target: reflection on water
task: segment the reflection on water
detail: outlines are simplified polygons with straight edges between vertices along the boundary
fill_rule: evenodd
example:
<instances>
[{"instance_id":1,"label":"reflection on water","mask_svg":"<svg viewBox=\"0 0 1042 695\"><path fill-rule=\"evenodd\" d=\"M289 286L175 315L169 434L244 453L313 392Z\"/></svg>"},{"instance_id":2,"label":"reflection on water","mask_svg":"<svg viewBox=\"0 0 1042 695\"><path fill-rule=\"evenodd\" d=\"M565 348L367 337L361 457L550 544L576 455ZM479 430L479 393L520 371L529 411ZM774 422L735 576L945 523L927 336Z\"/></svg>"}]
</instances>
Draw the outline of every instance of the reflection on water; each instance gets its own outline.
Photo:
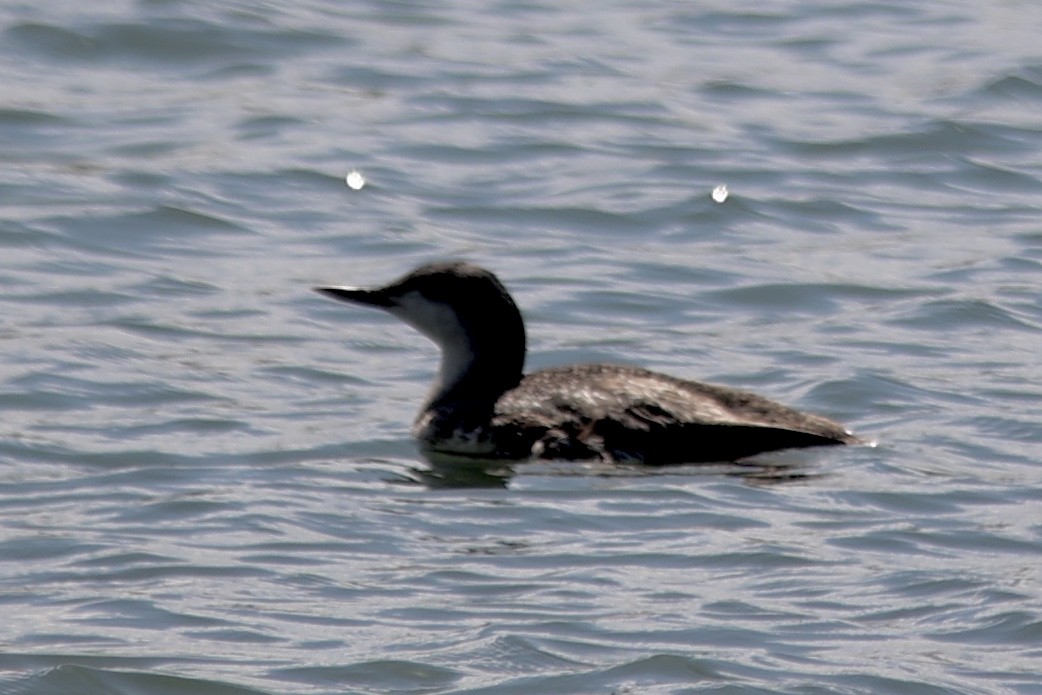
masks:
<instances>
[{"instance_id":1,"label":"reflection on water","mask_svg":"<svg viewBox=\"0 0 1042 695\"><path fill-rule=\"evenodd\" d=\"M424 456L429 466L410 466L400 479L388 481L406 484L419 484L432 489L477 487L486 488L506 488L514 476L531 475L554 477L647 478L661 477L726 476L742 479L752 484L767 485L809 480L824 475L815 465L812 457L800 457L789 454L777 454L739 462L678 465L655 467L633 464L606 463L597 461L511 461L430 453Z\"/></svg>"},{"instance_id":2,"label":"reflection on water","mask_svg":"<svg viewBox=\"0 0 1042 695\"><path fill-rule=\"evenodd\" d=\"M425 457L429 466L415 466L408 469L409 478L411 482L420 484L432 489L445 488L466 488L470 487L493 488L506 488L515 472L514 465L498 460L486 460L477 458L458 456L430 454Z\"/></svg>"}]
</instances>

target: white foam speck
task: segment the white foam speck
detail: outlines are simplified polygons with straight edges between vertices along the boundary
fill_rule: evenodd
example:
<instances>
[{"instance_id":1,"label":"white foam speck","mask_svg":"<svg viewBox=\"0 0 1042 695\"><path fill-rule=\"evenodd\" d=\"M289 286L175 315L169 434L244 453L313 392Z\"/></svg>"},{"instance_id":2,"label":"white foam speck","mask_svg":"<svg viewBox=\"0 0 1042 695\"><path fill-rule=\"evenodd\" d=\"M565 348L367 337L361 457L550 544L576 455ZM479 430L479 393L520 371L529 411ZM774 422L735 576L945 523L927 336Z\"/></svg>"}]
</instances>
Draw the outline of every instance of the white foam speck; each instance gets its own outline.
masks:
<instances>
[{"instance_id":1,"label":"white foam speck","mask_svg":"<svg viewBox=\"0 0 1042 695\"><path fill-rule=\"evenodd\" d=\"M347 186L353 190L359 190L363 188L366 182L361 173L355 170L353 170L346 175L345 179Z\"/></svg>"}]
</instances>

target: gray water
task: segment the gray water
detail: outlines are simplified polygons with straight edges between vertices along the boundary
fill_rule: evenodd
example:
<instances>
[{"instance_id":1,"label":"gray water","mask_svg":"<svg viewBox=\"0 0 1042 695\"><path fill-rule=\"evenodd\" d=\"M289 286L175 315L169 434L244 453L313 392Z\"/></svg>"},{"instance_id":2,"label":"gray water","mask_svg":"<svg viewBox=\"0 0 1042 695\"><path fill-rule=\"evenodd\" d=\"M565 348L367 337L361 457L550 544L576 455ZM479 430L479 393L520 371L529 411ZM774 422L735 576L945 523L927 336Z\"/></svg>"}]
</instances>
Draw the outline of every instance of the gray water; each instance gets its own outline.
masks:
<instances>
[{"instance_id":1,"label":"gray water","mask_svg":"<svg viewBox=\"0 0 1042 695\"><path fill-rule=\"evenodd\" d=\"M206 2L196 0L0 2L0 692L24 694L431 693L1042 693L1042 42L1042 6L1029 1L600 3ZM389 317L322 299L311 285L381 283L426 260L459 257L490 266L513 291L529 322L530 368L580 361L620 361L741 387L841 420L878 446L786 452L735 465L608 469L578 464L434 468L417 455L407 430L437 364L433 345ZM366 177L360 191L344 185L351 170ZM732 195L720 204L709 193L722 183Z\"/></svg>"}]
</instances>

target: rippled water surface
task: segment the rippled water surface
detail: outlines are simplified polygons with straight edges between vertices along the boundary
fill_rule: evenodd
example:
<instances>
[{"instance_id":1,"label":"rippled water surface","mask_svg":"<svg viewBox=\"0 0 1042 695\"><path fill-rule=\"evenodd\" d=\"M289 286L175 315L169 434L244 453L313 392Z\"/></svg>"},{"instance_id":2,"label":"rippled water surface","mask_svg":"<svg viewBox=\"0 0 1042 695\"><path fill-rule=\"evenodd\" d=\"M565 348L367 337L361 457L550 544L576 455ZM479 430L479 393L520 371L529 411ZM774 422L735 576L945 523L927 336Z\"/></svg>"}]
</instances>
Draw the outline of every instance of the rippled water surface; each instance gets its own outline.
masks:
<instances>
[{"instance_id":1,"label":"rippled water surface","mask_svg":"<svg viewBox=\"0 0 1042 695\"><path fill-rule=\"evenodd\" d=\"M1030 2L608 3L203 2L196 0L0 3L0 693L253 693L1042 693L1042 43L1042 6ZM626 362L747 388L845 422L879 446L786 452L735 465L608 469L579 463L437 468L417 456L407 430L437 363L432 345L391 318L314 296L311 285L381 283L428 259L461 257L492 267L513 291L529 322L530 367L591 360ZM360 191L344 185L351 170L366 178ZM720 204L709 193L722 183L731 196Z\"/></svg>"}]
</instances>

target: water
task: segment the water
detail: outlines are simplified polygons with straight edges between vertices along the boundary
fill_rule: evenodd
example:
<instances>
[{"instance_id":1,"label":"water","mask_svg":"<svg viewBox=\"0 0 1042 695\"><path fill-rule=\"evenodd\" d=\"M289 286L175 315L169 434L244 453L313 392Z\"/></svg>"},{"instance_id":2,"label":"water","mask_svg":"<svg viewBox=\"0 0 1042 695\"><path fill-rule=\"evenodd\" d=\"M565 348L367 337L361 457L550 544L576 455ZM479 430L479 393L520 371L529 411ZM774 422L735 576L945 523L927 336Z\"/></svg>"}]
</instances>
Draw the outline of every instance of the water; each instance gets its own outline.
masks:
<instances>
[{"instance_id":1,"label":"water","mask_svg":"<svg viewBox=\"0 0 1042 695\"><path fill-rule=\"evenodd\" d=\"M1031 3L472 3L204 3L192 0L2 3L0 11L0 693L1042 693L1042 386L1042 221L1042 10ZM460 256L493 267L515 294L529 321L531 367L587 360L623 361L748 388L843 421L879 446L779 453L745 465L610 470L578 464L436 469L418 457L406 432L436 364L432 346L391 318L330 302L308 291L314 284L383 282L428 259ZM344 184L353 169L368 181L360 191ZM732 195L720 205L709 194L721 183Z\"/></svg>"}]
</instances>

